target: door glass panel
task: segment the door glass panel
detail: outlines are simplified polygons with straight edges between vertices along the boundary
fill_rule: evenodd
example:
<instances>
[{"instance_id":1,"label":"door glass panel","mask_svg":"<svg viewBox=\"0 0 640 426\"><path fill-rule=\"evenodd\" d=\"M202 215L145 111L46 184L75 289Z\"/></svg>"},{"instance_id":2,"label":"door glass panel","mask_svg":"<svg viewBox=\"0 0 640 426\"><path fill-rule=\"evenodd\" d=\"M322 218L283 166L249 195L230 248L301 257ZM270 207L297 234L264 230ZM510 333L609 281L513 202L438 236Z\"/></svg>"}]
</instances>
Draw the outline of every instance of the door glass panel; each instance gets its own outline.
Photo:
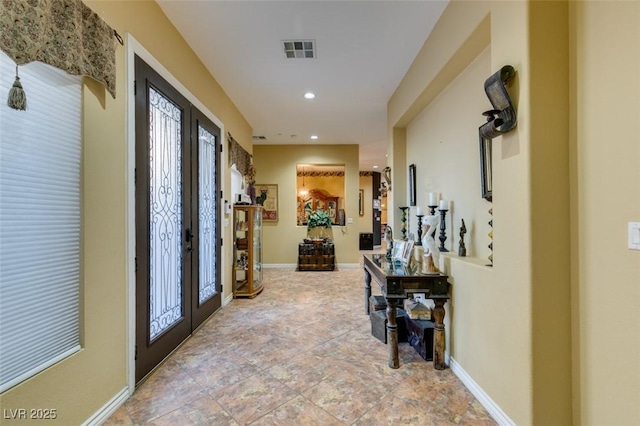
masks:
<instances>
[{"instance_id":1,"label":"door glass panel","mask_svg":"<svg viewBox=\"0 0 640 426\"><path fill-rule=\"evenodd\" d=\"M182 136L182 110L166 97L151 87L149 87L149 151L150 233L149 267L150 329L150 340L154 339L170 328L183 317L182 268L183 259L182 250Z\"/></svg>"},{"instance_id":2,"label":"door glass panel","mask_svg":"<svg viewBox=\"0 0 640 426\"><path fill-rule=\"evenodd\" d=\"M217 205L216 200L216 143L215 136L202 127L198 125L198 141L199 163L198 175L199 185L199 259L199 303L202 304L217 293L216 272L217 241L216 216Z\"/></svg>"}]
</instances>

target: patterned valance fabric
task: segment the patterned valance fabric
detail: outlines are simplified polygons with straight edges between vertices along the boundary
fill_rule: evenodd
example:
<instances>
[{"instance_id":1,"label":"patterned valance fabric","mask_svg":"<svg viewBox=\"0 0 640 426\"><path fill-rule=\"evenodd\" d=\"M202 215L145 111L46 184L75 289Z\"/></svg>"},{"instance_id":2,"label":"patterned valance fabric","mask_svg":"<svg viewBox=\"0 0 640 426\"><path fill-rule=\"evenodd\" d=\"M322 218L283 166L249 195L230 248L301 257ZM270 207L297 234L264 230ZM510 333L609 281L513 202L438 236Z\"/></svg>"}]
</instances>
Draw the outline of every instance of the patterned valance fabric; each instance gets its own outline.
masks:
<instances>
[{"instance_id":1,"label":"patterned valance fabric","mask_svg":"<svg viewBox=\"0 0 640 426\"><path fill-rule=\"evenodd\" d=\"M34 61L39 61L61 69L71 74L88 76L104 84L111 95L115 98L116 92L115 45L113 29L80 0L1 0L0 13L0 47L18 66Z\"/></svg>"},{"instance_id":2,"label":"patterned valance fabric","mask_svg":"<svg viewBox=\"0 0 640 426\"><path fill-rule=\"evenodd\" d=\"M345 175L344 171L297 171L297 176L300 177L340 177L345 176Z\"/></svg>"},{"instance_id":3,"label":"patterned valance fabric","mask_svg":"<svg viewBox=\"0 0 640 426\"><path fill-rule=\"evenodd\" d=\"M250 166L252 163L250 154L228 133L227 136L229 147L229 165L236 164L236 168L243 176L247 177L250 170Z\"/></svg>"}]
</instances>

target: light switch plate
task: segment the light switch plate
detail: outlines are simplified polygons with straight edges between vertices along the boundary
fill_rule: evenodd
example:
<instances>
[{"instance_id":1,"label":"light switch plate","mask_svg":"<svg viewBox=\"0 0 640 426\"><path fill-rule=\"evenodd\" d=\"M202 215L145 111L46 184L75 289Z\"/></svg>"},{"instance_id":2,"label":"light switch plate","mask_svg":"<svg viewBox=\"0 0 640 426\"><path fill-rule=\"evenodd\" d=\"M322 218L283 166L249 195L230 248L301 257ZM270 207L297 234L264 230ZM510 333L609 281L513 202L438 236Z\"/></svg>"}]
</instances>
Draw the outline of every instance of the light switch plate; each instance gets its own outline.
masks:
<instances>
[{"instance_id":1,"label":"light switch plate","mask_svg":"<svg viewBox=\"0 0 640 426\"><path fill-rule=\"evenodd\" d=\"M628 222L628 248L635 250L640 250L640 222Z\"/></svg>"},{"instance_id":2,"label":"light switch plate","mask_svg":"<svg viewBox=\"0 0 640 426\"><path fill-rule=\"evenodd\" d=\"M347 218L347 222L348 224L352 224L353 222L353 218L349 218L351 217Z\"/></svg>"}]
</instances>

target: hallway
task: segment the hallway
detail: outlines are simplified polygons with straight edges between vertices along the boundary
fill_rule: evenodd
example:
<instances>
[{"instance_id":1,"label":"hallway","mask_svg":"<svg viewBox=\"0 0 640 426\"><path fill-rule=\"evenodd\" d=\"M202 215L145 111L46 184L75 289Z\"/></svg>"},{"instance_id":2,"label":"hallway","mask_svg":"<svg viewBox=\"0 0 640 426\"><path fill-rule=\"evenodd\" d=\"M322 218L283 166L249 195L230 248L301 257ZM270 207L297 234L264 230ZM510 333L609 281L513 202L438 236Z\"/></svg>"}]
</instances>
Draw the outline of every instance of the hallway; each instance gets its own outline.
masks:
<instances>
[{"instance_id":1,"label":"hallway","mask_svg":"<svg viewBox=\"0 0 640 426\"><path fill-rule=\"evenodd\" d=\"M400 368L394 371L387 366L387 346L371 336L368 316L364 313L363 298L364 276L362 269L344 269L333 272L296 272L289 269L267 269L264 273L265 290L254 299L236 299L220 310L160 368L159 368L104 425L246 425L496 425L488 413L450 370L435 371L431 362L426 362L406 343L400 343Z\"/></svg>"}]
</instances>

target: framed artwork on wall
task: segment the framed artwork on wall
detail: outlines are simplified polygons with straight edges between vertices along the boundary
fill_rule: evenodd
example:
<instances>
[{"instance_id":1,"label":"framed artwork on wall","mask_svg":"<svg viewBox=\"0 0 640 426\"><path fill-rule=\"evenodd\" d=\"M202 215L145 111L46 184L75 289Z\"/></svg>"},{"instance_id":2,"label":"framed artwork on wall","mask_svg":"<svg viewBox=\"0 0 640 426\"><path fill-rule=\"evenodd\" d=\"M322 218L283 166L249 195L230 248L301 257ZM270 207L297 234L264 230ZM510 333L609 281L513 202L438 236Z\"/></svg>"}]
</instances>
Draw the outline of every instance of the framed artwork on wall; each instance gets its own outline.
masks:
<instances>
[{"instance_id":1,"label":"framed artwork on wall","mask_svg":"<svg viewBox=\"0 0 640 426\"><path fill-rule=\"evenodd\" d=\"M412 163L409 167L409 196L410 206L416 206L416 165Z\"/></svg>"},{"instance_id":2,"label":"framed artwork on wall","mask_svg":"<svg viewBox=\"0 0 640 426\"><path fill-rule=\"evenodd\" d=\"M266 222L274 222L278 220L278 184L255 184L256 196L256 203L263 206L262 215L262 220Z\"/></svg>"}]
</instances>

